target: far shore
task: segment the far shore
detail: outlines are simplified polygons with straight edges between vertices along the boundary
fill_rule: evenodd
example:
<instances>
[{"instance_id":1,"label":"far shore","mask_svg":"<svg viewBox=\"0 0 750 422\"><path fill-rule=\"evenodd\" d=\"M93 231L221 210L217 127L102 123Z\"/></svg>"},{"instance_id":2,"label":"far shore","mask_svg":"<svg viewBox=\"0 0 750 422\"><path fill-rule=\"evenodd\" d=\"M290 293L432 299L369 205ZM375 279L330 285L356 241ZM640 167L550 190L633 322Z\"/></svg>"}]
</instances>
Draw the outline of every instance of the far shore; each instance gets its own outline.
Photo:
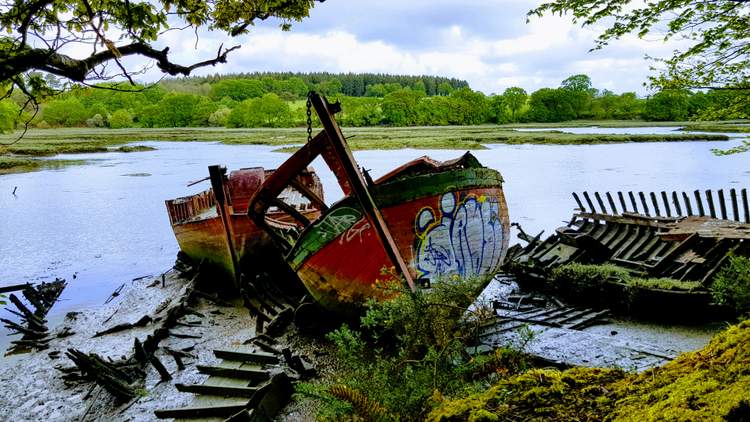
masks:
<instances>
[{"instance_id":1,"label":"far shore","mask_svg":"<svg viewBox=\"0 0 750 422\"><path fill-rule=\"evenodd\" d=\"M485 145L496 144L581 145L617 143L646 142L725 141L730 139L727 135L715 133L691 133L682 131L666 134L570 134L552 129L592 127L614 128L655 127L675 127L698 132L749 133L750 126L742 122L654 122L630 121L573 121L569 122L466 126L408 127L348 127L343 129L353 150L422 149L444 149L469 150L486 149ZM306 139L306 128L257 128L237 129L189 127L185 128L131 128L125 129L79 128L30 129L19 139L21 132L0 135L0 174L23 172L86 163L81 160L48 160L41 158L62 154L108 152L140 152L154 148L131 144L144 141L215 142L237 145L241 144L279 146L278 152L292 152L298 148L290 145L302 145ZM523 133L515 129L550 129Z\"/></svg>"}]
</instances>

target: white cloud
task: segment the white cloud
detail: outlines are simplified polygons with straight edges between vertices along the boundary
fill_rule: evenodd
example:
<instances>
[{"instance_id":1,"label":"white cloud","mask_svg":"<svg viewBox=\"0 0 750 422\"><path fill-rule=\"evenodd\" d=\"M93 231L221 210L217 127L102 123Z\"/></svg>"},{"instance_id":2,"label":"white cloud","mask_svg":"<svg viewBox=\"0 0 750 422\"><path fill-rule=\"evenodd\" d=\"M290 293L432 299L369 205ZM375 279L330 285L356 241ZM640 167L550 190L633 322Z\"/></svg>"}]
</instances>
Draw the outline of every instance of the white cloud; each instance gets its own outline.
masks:
<instances>
[{"instance_id":1,"label":"white cloud","mask_svg":"<svg viewBox=\"0 0 750 422\"><path fill-rule=\"evenodd\" d=\"M264 71L378 72L408 74L429 74L466 79L472 87L488 93L499 92L510 86L521 86L529 92L545 86L554 87L571 74L584 73L590 75L595 86L619 92L629 91L646 92L643 84L650 73L644 54L667 57L677 44L642 40L630 35L602 50L591 52L597 33L594 29L577 27L568 17L550 16L535 18L525 25L525 12L536 4L529 1L468 1L459 6L453 1L434 0L366 2L362 0L330 0L317 5L309 19L293 27L292 32L282 32L271 22L254 28L252 33L232 40L219 33L201 32L197 50L193 33L177 31L167 34L163 44L172 46L171 55L176 62L187 64L212 57L222 42L227 45L242 44L242 48L230 54L228 63L200 70L199 74ZM149 72L149 78L158 78L158 70Z\"/></svg>"}]
</instances>

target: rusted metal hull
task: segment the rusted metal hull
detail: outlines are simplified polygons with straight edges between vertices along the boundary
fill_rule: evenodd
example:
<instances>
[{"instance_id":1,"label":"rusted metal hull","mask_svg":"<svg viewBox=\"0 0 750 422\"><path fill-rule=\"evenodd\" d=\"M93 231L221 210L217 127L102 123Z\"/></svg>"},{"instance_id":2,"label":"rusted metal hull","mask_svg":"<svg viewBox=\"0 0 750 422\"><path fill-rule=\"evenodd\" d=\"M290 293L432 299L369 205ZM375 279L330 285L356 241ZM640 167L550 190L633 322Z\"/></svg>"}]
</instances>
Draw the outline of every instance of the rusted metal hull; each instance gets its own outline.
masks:
<instances>
[{"instance_id":1,"label":"rusted metal hull","mask_svg":"<svg viewBox=\"0 0 750 422\"><path fill-rule=\"evenodd\" d=\"M406 178L392 183L383 183L373 188L373 195L402 257L408 265L410 276L419 283L426 284L448 277L477 277L489 280L501 263L508 245L509 221L499 173L485 168L454 170ZM394 280L394 265L374 231L371 223L352 200L344 200L333 207L301 237L287 259L315 300L328 309L346 311L372 298L382 299L392 296L394 292L384 287ZM434 179L430 185L422 185L428 179Z\"/></svg>"}]
</instances>

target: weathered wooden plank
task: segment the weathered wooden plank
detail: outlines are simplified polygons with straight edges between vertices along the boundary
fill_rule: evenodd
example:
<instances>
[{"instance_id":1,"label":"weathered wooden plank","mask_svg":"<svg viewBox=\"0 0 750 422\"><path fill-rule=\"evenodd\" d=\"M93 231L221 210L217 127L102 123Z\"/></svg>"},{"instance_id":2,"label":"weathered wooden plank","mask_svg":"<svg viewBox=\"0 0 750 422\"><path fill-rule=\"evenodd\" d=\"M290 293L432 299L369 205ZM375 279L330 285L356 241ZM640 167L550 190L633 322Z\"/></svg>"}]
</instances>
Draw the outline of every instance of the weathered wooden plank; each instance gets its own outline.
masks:
<instances>
[{"instance_id":1,"label":"weathered wooden plank","mask_svg":"<svg viewBox=\"0 0 750 422\"><path fill-rule=\"evenodd\" d=\"M750 223L750 208L748 200L747 189L743 188L741 192L742 201L744 209L744 222L746 223Z\"/></svg>"},{"instance_id":2,"label":"weathered wooden plank","mask_svg":"<svg viewBox=\"0 0 750 422\"><path fill-rule=\"evenodd\" d=\"M719 206L721 214L721 218L725 220L728 219L727 216L727 211L726 207L724 194L723 189L718 189L718 194Z\"/></svg>"},{"instance_id":3,"label":"weathered wooden plank","mask_svg":"<svg viewBox=\"0 0 750 422\"><path fill-rule=\"evenodd\" d=\"M236 368L212 366L200 365L196 365L197 370L201 373L209 375L253 381L265 381L270 378L270 374L266 371L258 369Z\"/></svg>"},{"instance_id":4,"label":"weathered wooden plank","mask_svg":"<svg viewBox=\"0 0 750 422\"><path fill-rule=\"evenodd\" d=\"M252 353L229 350L214 350L214 354L217 358L236 361L259 363L274 364L279 363L279 358L272 354L256 352Z\"/></svg>"},{"instance_id":5,"label":"weathered wooden plank","mask_svg":"<svg viewBox=\"0 0 750 422\"><path fill-rule=\"evenodd\" d=\"M617 215L618 213L618 211L615 205L615 203L611 194L609 193L611 192L606 192L606 196L611 209L613 215Z\"/></svg>"},{"instance_id":6,"label":"weathered wooden plank","mask_svg":"<svg viewBox=\"0 0 750 422\"><path fill-rule=\"evenodd\" d=\"M655 192L650 192L650 195L651 201L654 207L654 212L656 216L661 216L660 210L657 198Z\"/></svg>"},{"instance_id":7,"label":"weathered wooden plank","mask_svg":"<svg viewBox=\"0 0 750 422\"><path fill-rule=\"evenodd\" d=\"M694 194L696 202L696 205L698 209L699 216L706 216L705 211L702 200L700 195L700 191L695 189Z\"/></svg>"},{"instance_id":8,"label":"weathered wooden plank","mask_svg":"<svg viewBox=\"0 0 750 422\"><path fill-rule=\"evenodd\" d=\"M245 409L247 405L244 403L240 403L236 404L198 407L190 407L158 410L154 411L155 416L160 419L189 418L223 417L223 418L231 416Z\"/></svg>"},{"instance_id":9,"label":"weathered wooden plank","mask_svg":"<svg viewBox=\"0 0 750 422\"><path fill-rule=\"evenodd\" d=\"M238 387L222 386L199 384L187 384L175 383L175 387L178 391L197 394L211 395L227 397L231 397L250 398L259 389L255 387Z\"/></svg>"},{"instance_id":10,"label":"weathered wooden plank","mask_svg":"<svg viewBox=\"0 0 750 422\"><path fill-rule=\"evenodd\" d=\"M706 199L709 209L709 213L710 217L715 218L716 218L716 213L712 192L711 190L707 190L705 191Z\"/></svg>"},{"instance_id":11,"label":"weathered wooden plank","mask_svg":"<svg viewBox=\"0 0 750 422\"><path fill-rule=\"evenodd\" d=\"M629 191L628 193L630 201L633 209L632 212L634 213L639 213L637 203L634 195L632 191Z\"/></svg>"},{"instance_id":12,"label":"weathered wooden plank","mask_svg":"<svg viewBox=\"0 0 750 422\"><path fill-rule=\"evenodd\" d=\"M647 204L646 198L644 192L643 193L642 191L638 193L641 203L643 207L643 213L646 215L650 215L649 208Z\"/></svg>"},{"instance_id":13,"label":"weathered wooden plank","mask_svg":"<svg viewBox=\"0 0 750 422\"><path fill-rule=\"evenodd\" d=\"M680 206L679 199L679 197L676 191L672 191L672 197L673 205L674 205L677 216L682 216L682 210Z\"/></svg>"},{"instance_id":14,"label":"weathered wooden plank","mask_svg":"<svg viewBox=\"0 0 750 422\"><path fill-rule=\"evenodd\" d=\"M600 192L594 192L595 197L598 203L601 208L602 212L606 214L608 212L603 201L601 195L598 193ZM612 211L611 213L616 216L616 212Z\"/></svg>"},{"instance_id":15,"label":"weathered wooden plank","mask_svg":"<svg viewBox=\"0 0 750 422\"><path fill-rule=\"evenodd\" d=\"M672 215L667 194L665 191L661 191L661 195L665 209L665 210L667 217L671 217Z\"/></svg>"},{"instance_id":16,"label":"weathered wooden plank","mask_svg":"<svg viewBox=\"0 0 750 422\"><path fill-rule=\"evenodd\" d=\"M733 218L734 221L740 221L740 217L738 208L737 195L735 188L731 188L730 191L730 198L732 206Z\"/></svg>"},{"instance_id":17,"label":"weathered wooden plank","mask_svg":"<svg viewBox=\"0 0 750 422\"><path fill-rule=\"evenodd\" d=\"M22 284L8 285L0 287L0 294L18 291L28 288L30 288L33 286L29 283L26 283Z\"/></svg>"},{"instance_id":18,"label":"weathered wooden plank","mask_svg":"<svg viewBox=\"0 0 750 422\"><path fill-rule=\"evenodd\" d=\"M577 193L573 191L572 195L578 206L578 208L580 211L584 211L586 210L579 197Z\"/></svg>"}]
</instances>

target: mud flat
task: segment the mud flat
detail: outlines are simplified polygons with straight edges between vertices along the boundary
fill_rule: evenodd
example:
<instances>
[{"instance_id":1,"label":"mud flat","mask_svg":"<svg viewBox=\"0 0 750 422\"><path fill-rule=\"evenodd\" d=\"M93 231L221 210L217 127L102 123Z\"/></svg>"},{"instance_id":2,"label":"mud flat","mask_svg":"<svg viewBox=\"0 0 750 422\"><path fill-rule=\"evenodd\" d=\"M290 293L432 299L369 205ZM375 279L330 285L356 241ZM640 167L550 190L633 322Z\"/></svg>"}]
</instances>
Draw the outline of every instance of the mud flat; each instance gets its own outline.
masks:
<instances>
[{"instance_id":1,"label":"mud flat","mask_svg":"<svg viewBox=\"0 0 750 422\"><path fill-rule=\"evenodd\" d=\"M73 348L116 360L132 354L134 338L144 341L157 328L155 323L93 338L98 331L123 323L134 323L144 315L157 315L171 304L182 299L188 291L188 281L175 275L166 277L165 288L161 284L161 280L135 280L125 287L117 298L106 305L69 313L61 324L52 330L53 335L69 331L75 334L66 337L52 339L47 350L0 358L0 420L47 420L52 421L75 420L155 420L154 412L157 408L187 406L193 399L192 394L177 392L174 383L201 384L208 376L198 373L195 363L212 364L218 361L212 353L214 349L240 344L254 335L254 325L248 311L240 306L219 306L211 301L199 299L191 309L204 317L192 313L179 320L185 323L170 331L171 335L160 342L156 357L162 362L173 379L168 382L160 382L160 376L152 366L147 366L145 384L136 399L118 405L110 394L91 382L67 386L55 366L71 366L72 362L65 355L66 350ZM176 362L166 350L189 350L190 358L183 358L185 369L178 370Z\"/></svg>"}]
</instances>

